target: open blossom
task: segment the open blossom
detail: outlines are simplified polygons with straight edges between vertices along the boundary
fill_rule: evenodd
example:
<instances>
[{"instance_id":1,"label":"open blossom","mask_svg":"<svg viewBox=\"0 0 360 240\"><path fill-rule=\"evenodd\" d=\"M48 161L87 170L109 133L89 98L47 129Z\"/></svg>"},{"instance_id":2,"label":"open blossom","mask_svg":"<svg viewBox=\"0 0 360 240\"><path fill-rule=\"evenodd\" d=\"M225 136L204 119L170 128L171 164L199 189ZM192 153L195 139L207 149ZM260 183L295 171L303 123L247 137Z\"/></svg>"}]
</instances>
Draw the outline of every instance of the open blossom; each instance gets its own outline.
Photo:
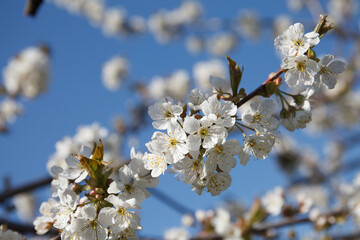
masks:
<instances>
[{"instance_id":1,"label":"open blossom","mask_svg":"<svg viewBox=\"0 0 360 240\"><path fill-rule=\"evenodd\" d=\"M295 115L295 117L292 113L288 118L282 118L281 121L281 125L283 125L287 130L292 131L293 131L300 128L302 129L306 127L306 123L307 125L312 119L311 117L312 115L310 111L303 110L299 110L294 113Z\"/></svg>"},{"instance_id":2,"label":"open blossom","mask_svg":"<svg viewBox=\"0 0 360 240\"><path fill-rule=\"evenodd\" d=\"M209 81L209 78L211 75L223 78L226 76L226 67L223 63L222 61L216 60L209 60L211 61L203 62L199 62L195 64L193 68L193 72L194 78L197 84L197 86L205 90L210 89L212 87Z\"/></svg>"},{"instance_id":3,"label":"open blossom","mask_svg":"<svg viewBox=\"0 0 360 240\"><path fill-rule=\"evenodd\" d=\"M244 153L246 154L250 154L250 153L255 156L255 158L261 159L265 159L269 154L273 147L275 142L275 138L273 134L271 133L265 133L267 134L252 135L248 135L245 137L244 144Z\"/></svg>"},{"instance_id":4,"label":"open blossom","mask_svg":"<svg viewBox=\"0 0 360 240\"><path fill-rule=\"evenodd\" d=\"M201 109L201 105L207 98L208 97L207 94L203 93L204 92L197 88L194 88L189 94L187 99L187 103L190 108L195 111L197 111Z\"/></svg>"},{"instance_id":5,"label":"open blossom","mask_svg":"<svg viewBox=\"0 0 360 240\"><path fill-rule=\"evenodd\" d=\"M49 69L50 59L48 53L48 49L45 47L29 47L19 53L19 55L12 59L7 66L3 69L4 86L7 92L12 95L21 94L28 98L33 98L46 90L49 76Z\"/></svg>"},{"instance_id":6,"label":"open blossom","mask_svg":"<svg viewBox=\"0 0 360 240\"><path fill-rule=\"evenodd\" d=\"M288 85L290 87L295 87L302 83L306 85L312 85L314 82L314 76L319 70L319 68L317 64L314 60L310 59L303 55L302 55L292 58L285 58L282 63L281 67L288 70L285 74L285 81Z\"/></svg>"},{"instance_id":7,"label":"open blossom","mask_svg":"<svg viewBox=\"0 0 360 240\"><path fill-rule=\"evenodd\" d=\"M186 157L180 161L174 164L168 172L172 172L179 173L179 179L183 181L186 184L192 184L204 169L204 167L203 169L204 163L202 157L196 157L200 154L196 153L198 154L194 154L193 158L187 157Z\"/></svg>"},{"instance_id":8,"label":"open blossom","mask_svg":"<svg viewBox=\"0 0 360 240\"><path fill-rule=\"evenodd\" d=\"M55 221L54 225L56 228L63 229L66 227L69 221L73 216L75 210L78 204L79 197L76 193L69 189L67 189L63 190L59 189L58 194L60 201L52 206L51 211L51 216Z\"/></svg>"},{"instance_id":9,"label":"open blossom","mask_svg":"<svg viewBox=\"0 0 360 240\"><path fill-rule=\"evenodd\" d=\"M231 185L231 180L232 182L231 176L226 172L220 172L218 173L212 172L207 175L206 176L206 183L207 191L211 193L212 196L216 196L221 194L220 193L224 191Z\"/></svg>"},{"instance_id":10,"label":"open blossom","mask_svg":"<svg viewBox=\"0 0 360 240\"><path fill-rule=\"evenodd\" d=\"M86 178L88 174L86 170L82 165L77 157L71 155L66 158L66 162L68 167L67 169L63 170L57 166L55 166L51 168L51 172L55 175L59 175L66 178L71 180L75 180L76 184L82 181ZM83 145L80 154L81 155L86 157L90 157L92 150L88 147Z\"/></svg>"},{"instance_id":11,"label":"open blossom","mask_svg":"<svg viewBox=\"0 0 360 240\"><path fill-rule=\"evenodd\" d=\"M128 60L124 58L119 56L120 57L114 57L104 63L102 71L102 77L103 83L107 89L114 91L118 89L119 88L121 83L127 75L129 71L129 65Z\"/></svg>"},{"instance_id":12,"label":"open blossom","mask_svg":"<svg viewBox=\"0 0 360 240\"><path fill-rule=\"evenodd\" d=\"M342 60L334 59L334 56L330 55L325 55L318 63L319 72L315 75L315 82L314 84L318 89L321 83L325 85L328 89L332 89L334 88L337 81L337 75L341 73L345 70L345 64Z\"/></svg>"},{"instance_id":13,"label":"open blossom","mask_svg":"<svg viewBox=\"0 0 360 240\"><path fill-rule=\"evenodd\" d=\"M154 120L153 125L154 128L162 130L166 129L172 125L177 124L177 121L179 117L183 110L181 106L177 105L173 105L172 100L173 99L167 98L161 100L155 104L150 106L148 112L150 117Z\"/></svg>"},{"instance_id":14,"label":"open blossom","mask_svg":"<svg viewBox=\"0 0 360 240\"><path fill-rule=\"evenodd\" d=\"M222 139L219 139L217 144L212 148L206 150L205 154L207 155L205 166L207 171L214 171L219 167L222 171L226 172L230 172L232 168L236 166L237 161L233 155L237 155L241 154L241 145L239 141L235 139L231 139L227 141L224 144Z\"/></svg>"},{"instance_id":15,"label":"open blossom","mask_svg":"<svg viewBox=\"0 0 360 240\"><path fill-rule=\"evenodd\" d=\"M184 158L185 154L188 153L188 147L186 144L187 138L185 133L183 129L178 125L174 125L168 128L167 134L160 132L155 132L152 137L152 141L148 144L154 149L158 152L164 152L167 157L167 163L174 163Z\"/></svg>"},{"instance_id":16,"label":"open blossom","mask_svg":"<svg viewBox=\"0 0 360 240\"><path fill-rule=\"evenodd\" d=\"M132 199L124 200L121 196L109 195L105 200L112 204L115 207L106 207L101 210L107 216L108 220L113 224L109 224L111 229L111 233L114 235L115 239L118 234L122 231L128 228L132 229L137 230L141 229L140 221L140 217L134 212L127 209L133 209L140 208L134 204L136 204L136 200L134 198Z\"/></svg>"},{"instance_id":17,"label":"open blossom","mask_svg":"<svg viewBox=\"0 0 360 240\"><path fill-rule=\"evenodd\" d=\"M279 124L278 120L274 117L271 115L275 110L276 106L273 100L269 99L266 99L260 104L256 101L251 102L250 107L247 111L242 114L242 119L245 124L255 129L259 132L263 133L267 131L272 131L276 130Z\"/></svg>"},{"instance_id":18,"label":"open blossom","mask_svg":"<svg viewBox=\"0 0 360 240\"><path fill-rule=\"evenodd\" d=\"M211 148L217 143L219 138L226 139L227 135L227 132L225 128L217 125L213 125L217 118L213 113L208 116L203 117L199 120L192 116L191 117L187 116L184 121L183 127L185 132L189 134L188 139L188 144L189 150L195 151L199 151L201 144L205 148Z\"/></svg>"},{"instance_id":19,"label":"open blossom","mask_svg":"<svg viewBox=\"0 0 360 240\"><path fill-rule=\"evenodd\" d=\"M273 190L266 193L266 194L261 200L261 201L264 206L266 211L271 214L274 215L278 215L280 214L285 202L283 189L280 187L278 187Z\"/></svg>"},{"instance_id":20,"label":"open blossom","mask_svg":"<svg viewBox=\"0 0 360 240\"><path fill-rule=\"evenodd\" d=\"M162 174L164 174L168 164L166 160L167 159L165 154L163 153L153 152L153 153L145 155L145 160L144 167L148 170L152 170L151 172L151 176L153 177L157 177L161 175ZM149 149L149 147L151 146L147 145Z\"/></svg>"},{"instance_id":21,"label":"open blossom","mask_svg":"<svg viewBox=\"0 0 360 240\"><path fill-rule=\"evenodd\" d=\"M113 181L110 185L108 189L108 193L120 193L124 198L125 199L129 199L133 198L136 199L137 203L140 204L145 200L146 196L149 196L149 192L144 188L148 187L148 181L145 179L139 177L137 173L132 170L131 168L126 165L124 165L119 171L119 180Z\"/></svg>"},{"instance_id":22,"label":"open blossom","mask_svg":"<svg viewBox=\"0 0 360 240\"><path fill-rule=\"evenodd\" d=\"M62 233L69 238L67 238L62 236L62 239L68 239L87 240L106 239L107 237L108 231L106 227L109 223L109 218L108 214L104 212L104 208L97 214L94 206L90 205L86 205L81 208L79 217L73 219L70 225L66 228L68 229Z\"/></svg>"},{"instance_id":23,"label":"open blossom","mask_svg":"<svg viewBox=\"0 0 360 240\"><path fill-rule=\"evenodd\" d=\"M317 45L320 41L318 33L312 32L308 33L304 35L304 27L301 23L297 23L292 25L281 35L276 38L274 42L275 47L282 52L285 56L292 57L300 56L304 54L310 47Z\"/></svg>"},{"instance_id":24,"label":"open blossom","mask_svg":"<svg viewBox=\"0 0 360 240\"><path fill-rule=\"evenodd\" d=\"M40 207L40 210L39 210L42 215L36 218L33 223L37 234L42 235L49 231L50 229L53 225L54 220L51 216L51 210L54 205L58 203L57 202L55 199L51 198L46 202L43 202Z\"/></svg>"},{"instance_id":25,"label":"open blossom","mask_svg":"<svg viewBox=\"0 0 360 240\"><path fill-rule=\"evenodd\" d=\"M235 104L229 101L222 102L218 100L216 95L214 94L201 104L201 109L205 116L209 116L210 114L214 114L216 117L215 123L223 127L227 127L228 128L232 127L235 123L235 117L234 117L237 111L237 108Z\"/></svg>"}]
</instances>

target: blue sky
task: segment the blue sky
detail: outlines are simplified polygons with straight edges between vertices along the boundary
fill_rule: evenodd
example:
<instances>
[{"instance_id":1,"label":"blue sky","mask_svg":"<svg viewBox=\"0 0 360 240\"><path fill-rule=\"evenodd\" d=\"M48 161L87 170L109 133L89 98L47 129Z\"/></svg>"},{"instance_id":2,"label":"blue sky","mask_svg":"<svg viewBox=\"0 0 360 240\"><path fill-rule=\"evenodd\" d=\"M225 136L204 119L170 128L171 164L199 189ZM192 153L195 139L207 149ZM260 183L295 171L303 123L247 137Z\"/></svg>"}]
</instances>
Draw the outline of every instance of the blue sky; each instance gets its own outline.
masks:
<instances>
[{"instance_id":1,"label":"blue sky","mask_svg":"<svg viewBox=\"0 0 360 240\"><path fill-rule=\"evenodd\" d=\"M185 69L191 74L193 64L201 60L206 60L212 58L208 54L192 55L185 51L184 43L181 39L166 45L158 44L150 34L121 40L105 37L98 28L92 27L85 18L71 14L49 2L44 3L36 18L24 18L23 13L24 1L0 1L0 68L4 67L12 56L26 47L42 43L50 45L52 58L51 79L48 91L33 101L22 100L26 111L10 128L10 134L0 136L0 156L1 162L0 177L10 176L14 186L42 177L47 175L46 166L48 158L55 150L54 144L65 135L74 135L79 125L97 122L111 129L112 118L117 115L126 114L126 103L135 98L134 93L121 89L117 92L108 92L101 83L101 67L104 62L115 55L122 54L128 58L131 64L131 79L149 80L152 76L168 74L178 69ZM278 185L286 185L286 179L278 170L273 158L264 160L252 161L245 167L238 165L231 173L233 182L231 187L219 197L212 197L207 194L199 197L186 186L169 175L161 176L158 188L191 209L201 208L205 209L215 206L228 197L240 198L244 203L250 203L253 198ZM246 67L242 85L249 92L264 81L269 73L279 68L281 60L276 54L271 33L268 30L258 42L241 41L235 51L230 54L233 59ZM250 9L256 11L259 16L270 18L279 14L288 13L285 1L243 1L234 0L226 1L207 0L202 2L205 10L205 17L234 18L240 10ZM143 203L141 213L143 230L139 233L143 236L160 236L166 228L179 225L181 215L155 198L150 198ZM179 5L181 1L143 1L108 1L108 4L114 6L120 4L132 15L148 16L160 8L172 9ZM311 16L305 11L294 15L293 19L311 21ZM151 128L141 134L142 147L151 137ZM332 48L334 43L330 40L322 48ZM304 133L300 131L295 134L302 140ZM220 58L225 62L225 58Z\"/></svg>"}]
</instances>

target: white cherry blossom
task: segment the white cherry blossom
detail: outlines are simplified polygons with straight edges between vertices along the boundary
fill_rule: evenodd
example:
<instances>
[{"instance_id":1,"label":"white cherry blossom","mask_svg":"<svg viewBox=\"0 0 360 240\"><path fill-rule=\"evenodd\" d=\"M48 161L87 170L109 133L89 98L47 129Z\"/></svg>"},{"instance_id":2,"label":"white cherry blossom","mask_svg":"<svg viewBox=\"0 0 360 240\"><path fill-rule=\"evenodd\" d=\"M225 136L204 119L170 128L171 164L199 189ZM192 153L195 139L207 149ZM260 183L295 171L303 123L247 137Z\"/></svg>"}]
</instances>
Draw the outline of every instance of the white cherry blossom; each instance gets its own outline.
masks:
<instances>
[{"instance_id":1,"label":"white cherry blossom","mask_svg":"<svg viewBox=\"0 0 360 240\"><path fill-rule=\"evenodd\" d=\"M201 106L201 105L207 98L208 97L207 94L203 93L204 92L197 88L196 88L192 90L188 96L187 101L189 107L195 111L196 111L200 110Z\"/></svg>"},{"instance_id":2,"label":"white cherry blossom","mask_svg":"<svg viewBox=\"0 0 360 240\"><path fill-rule=\"evenodd\" d=\"M319 88L321 83L325 85L328 89L332 89L335 87L337 80L337 75L345 71L345 64L342 60L334 59L334 56L330 55L325 55L318 63L319 72L315 75L315 82L314 84L317 89Z\"/></svg>"},{"instance_id":3,"label":"white cherry blossom","mask_svg":"<svg viewBox=\"0 0 360 240\"><path fill-rule=\"evenodd\" d=\"M144 189L149 185L147 180L145 179L140 178L137 173L133 172L129 166L128 165L124 165L119 171L119 180L114 181L110 184L108 189L108 193L112 194L113 193L121 193L122 196L126 199L136 199L137 204L141 204L149 194L148 190Z\"/></svg>"},{"instance_id":4,"label":"white cherry blossom","mask_svg":"<svg viewBox=\"0 0 360 240\"><path fill-rule=\"evenodd\" d=\"M167 157L167 163L174 163L184 158L185 154L188 153L188 148L186 144L187 138L185 133L183 129L178 124L174 125L170 126L167 131L169 133L167 134L160 132L155 132L152 137L152 141L148 144L154 149L158 152L164 152Z\"/></svg>"},{"instance_id":5,"label":"white cherry blossom","mask_svg":"<svg viewBox=\"0 0 360 240\"><path fill-rule=\"evenodd\" d=\"M283 34L279 36L274 40L274 44L277 49L282 52L283 55L290 57L294 57L303 55L310 47L317 45L320 41L318 33L312 32L308 33L304 35L304 26L300 23L296 23L290 26Z\"/></svg>"},{"instance_id":6,"label":"white cherry blossom","mask_svg":"<svg viewBox=\"0 0 360 240\"><path fill-rule=\"evenodd\" d=\"M230 101L228 101L222 102L217 99L217 95L213 95L210 97L205 101L201 104L201 109L205 116L210 116L208 115L213 114L218 118L214 121L220 126L229 128L233 126L235 123L235 117L234 117L237 111L237 108L235 104Z\"/></svg>"},{"instance_id":7,"label":"white cherry blossom","mask_svg":"<svg viewBox=\"0 0 360 240\"><path fill-rule=\"evenodd\" d=\"M269 99L262 101L260 105L257 101L255 101L251 102L250 107L247 111L242 114L242 120L246 125L255 129L259 132L263 133L267 131L274 131L278 128L279 124L278 120L274 117L271 115L275 110L276 106L273 100Z\"/></svg>"},{"instance_id":8,"label":"white cherry blossom","mask_svg":"<svg viewBox=\"0 0 360 240\"><path fill-rule=\"evenodd\" d=\"M292 58L285 58L280 66L284 69L288 69L287 70L284 76L285 80L285 81L289 87L295 87L302 83L305 85L310 86L314 83L314 76L319 70L319 68L317 64L314 60L310 59L303 55L302 55Z\"/></svg>"},{"instance_id":9,"label":"white cherry blossom","mask_svg":"<svg viewBox=\"0 0 360 240\"><path fill-rule=\"evenodd\" d=\"M208 116L206 116L198 120L194 116L189 117L189 116L185 118L183 126L184 130L189 134L188 139L188 144L189 150L198 151L201 145L205 148L210 148L214 146L218 142L218 138L226 139L227 135L227 132L225 128L217 125L213 125L217 118L213 113Z\"/></svg>"},{"instance_id":10,"label":"white cherry blossom","mask_svg":"<svg viewBox=\"0 0 360 240\"><path fill-rule=\"evenodd\" d=\"M150 117L154 120L153 125L154 128L162 130L166 129L172 125L176 124L180 114L181 114L183 110L181 106L175 105L173 105L172 100L171 98L166 98L159 101L155 104L150 106L148 112Z\"/></svg>"},{"instance_id":11,"label":"white cherry blossom","mask_svg":"<svg viewBox=\"0 0 360 240\"><path fill-rule=\"evenodd\" d=\"M260 159L265 159L269 154L273 147L275 142L275 138L273 134L271 133L265 133L267 134L251 135L247 135L244 140L244 152L247 153L251 153L255 158Z\"/></svg>"},{"instance_id":12,"label":"white cherry blossom","mask_svg":"<svg viewBox=\"0 0 360 240\"><path fill-rule=\"evenodd\" d=\"M306 127L306 123L307 125L312 119L311 117L312 115L310 111L303 110L299 110L295 112L295 116L294 117L291 113L289 118L282 118L281 121L281 125L283 125L287 130L292 131L293 131L300 128L302 129Z\"/></svg>"},{"instance_id":13,"label":"white cherry blossom","mask_svg":"<svg viewBox=\"0 0 360 240\"><path fill-rule=\"evenodd\" d=\"M213 173L209 173L206 177L206 183L207 191L211 193L212 196L215 196L219 195L229 187L231 183L231 177L228 173L224 172L217 173L211 172Z\"/></svg>"},{"instance_id":14,"label":"white cherry blossom","mask_svg":"<svg viewBox=\"0 0 360 240\"><path fill-rule=\"evenodd\" d=\"M65 231L69 238L69 239L80 240L105 240L107 237L108 231L106 227L109 223L109 219L107 215L102 208L97 216L95 207L91 205L86 205L81 208L80 213L81 211L81 216L73 219L68 227L68 231Z\"/></svg>"},{"instance_id":15,"label":"white cherry blossom","mask_svg":"<svg viewBox=\"0 0 360 240\"><path fill-rule=\"evenodd\" d=\"M60 201L52 206L51 211L51 217L55 220L54 227L58 228L59 229L64 229L67 225L69 221L73 216L73 214L78 204L79 197L76 193L69 189L67 189L63 190L59 189L58 194Z\"/></svg>"},{"instance_id":16,"label":"white cherry blossom","mask_svg":"<svg viewBox=\"0 0 360 240\"><path fill-rule=\"evenodd\" d=\"M284 193L283 189L280 187L278 187L274 189L273 190L266 193L261 200L262 203L266 211L272 215L279 215L281 212L282 208L284 205L285 204Z\"/></svg>"},{"instance_id":17,"label":"white cherry blossom","mask_svg":"<svg viewBox=\"0 0 360 240\"><path fill-rule=\"evenodd\" d=\"M138 230L142 228L140 224L140 218L134 211L130 211L127 209L133 209L140 208L135 205L137 200L133 199L124 200L121 196L109 195L105 200L112 204L113 204L114 208L110 207L102 208L102 212L107 215L108 221L110 220L112 224L111 227L111 235L117 236L121 232L128 228L135 229L133 230Z\"/></svg>"},{"instance_id":18,"label":"white cherry blossom","mask_svg":"<svg viewBox=\"0 0 360 240\"><path fill-rule=\"evenodd\" d=\"M237 161L234 156L235 155L240 155L242 150L240 142L238 140L234 139L227 140L224 144L220 138L218 142L213 148L211 148L206 150L205 154L207 155L205 166L207 171L214 171L217 169L217 165L222 171L226 172L230 172L232 168L236 166Z\"/></svg>"}]
</instances>

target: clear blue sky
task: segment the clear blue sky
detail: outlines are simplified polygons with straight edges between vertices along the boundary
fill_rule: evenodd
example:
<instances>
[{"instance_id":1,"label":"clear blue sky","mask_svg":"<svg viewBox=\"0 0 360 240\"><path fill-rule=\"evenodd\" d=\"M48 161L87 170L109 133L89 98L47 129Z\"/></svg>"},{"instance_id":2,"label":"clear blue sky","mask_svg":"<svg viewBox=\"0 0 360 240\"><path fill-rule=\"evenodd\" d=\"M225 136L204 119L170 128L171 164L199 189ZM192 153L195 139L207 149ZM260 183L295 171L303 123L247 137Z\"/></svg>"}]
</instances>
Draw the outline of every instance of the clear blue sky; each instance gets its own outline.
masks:
<instances>
[{"instance_id":1,"label":"clear blue sky","mask_svg":"<svg viewBox=\"0 0 360 240\"><path fill-rule=\"evenodd\" d=\"M178 69L186 69L191 73L193 63L211 58L208 54L192 55L185 51L183 40L160 46L149 34L129 39L119 40L103 36L100 29L92 27L85 18L71 14L49 2L45 2L36 18L24 18L23 13L24 1L0 1L0 68L4 67L12 56L26 47L46 42L51 48L52 63L51 80L48 91L33 101L23 101L25 112L10 128L10 134L0 136L0 177L9 176L15 186L47 175L46 166L48 158L55 150L55 143L66 135L74 135L78 125L98 122L111 129L111 121L114 116L126 113L126 101L134 97L132 93L122 89L115 93L107 91L101 83L101 65L114 55L123 54L131 61L131 79L149 79L155 75L168 74ZM189 187L176 180L170 175L161 176L159 189L192 209L213 207L228 197L236 197L248 203L256 196L261 195L266 190L278 185L286 184L285 178L277 169L274 159L270 158L265 160L251 161L245 168L239 165L231 172L232 186L219 197L212 197L206 194L200 197L190 191ZM271 34L269 30L255 45L243 40L232 54L232 58L245 66L244 86L249 92L263 82L269 73L278 69L281 61L276 55ZM288 12L285 1L241 1L237 0L225 1L206 0L202 1L205 11L205 17L234 18L240 10L249 9L254 10L262 17L271 17ZM166 228L179 225L181 216L172 209L164 205L155 198L145 200L141 211L143 230L139 235L146 236L160 236ZM160 8L175 8L181 1L153 1L143 0L141 1L107 1L111 5L122 4L131 15L147 16ZM305 11L294 15L294 19L311 21L310 15ZM151 131L146 131L141 141L141 146L150 139ZM305 133L297 131L296 135L301 136Z\"/></svg>"}]
</instances>

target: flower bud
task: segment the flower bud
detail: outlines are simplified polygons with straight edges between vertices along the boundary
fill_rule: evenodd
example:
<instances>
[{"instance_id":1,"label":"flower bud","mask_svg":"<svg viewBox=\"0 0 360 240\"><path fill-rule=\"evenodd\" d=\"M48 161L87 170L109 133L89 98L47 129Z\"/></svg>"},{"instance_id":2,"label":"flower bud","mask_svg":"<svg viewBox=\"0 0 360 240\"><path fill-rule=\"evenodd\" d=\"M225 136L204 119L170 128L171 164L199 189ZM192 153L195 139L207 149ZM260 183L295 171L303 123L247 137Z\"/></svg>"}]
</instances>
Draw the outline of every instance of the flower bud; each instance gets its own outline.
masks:
<instances>
[{"instance_id":1,"label":"flower bud","mask_svg":"<svg viewBox=\"0 0 360 240\"><path fill-rule=\"evenodd\" d=\"M96 195L96 191L95 190L91 190L89 194L91 196L92 196Z\"/></svg>"},{"instance_id":2,"label":"flower bud","mask_svg":"<svg viewBox=\"0 0 360 240\"><path fill-rule=\"evenodd\" d=\"M295 100L296 105L300 106L304 104L305 98L306 97L300 94L297 95L293 96L294 102Z\"/></svg>"},{"instance_id":3,"label":"flower bud","mask_svg":"<svg viewBox=\"0 0 360 240\"><path fill-rule=\"evenodd\" d=\"M283 108L280 112L280 118L286 119L291 117L291 115L289 111L287 109Z\"/></svg>"}]
</instances>

